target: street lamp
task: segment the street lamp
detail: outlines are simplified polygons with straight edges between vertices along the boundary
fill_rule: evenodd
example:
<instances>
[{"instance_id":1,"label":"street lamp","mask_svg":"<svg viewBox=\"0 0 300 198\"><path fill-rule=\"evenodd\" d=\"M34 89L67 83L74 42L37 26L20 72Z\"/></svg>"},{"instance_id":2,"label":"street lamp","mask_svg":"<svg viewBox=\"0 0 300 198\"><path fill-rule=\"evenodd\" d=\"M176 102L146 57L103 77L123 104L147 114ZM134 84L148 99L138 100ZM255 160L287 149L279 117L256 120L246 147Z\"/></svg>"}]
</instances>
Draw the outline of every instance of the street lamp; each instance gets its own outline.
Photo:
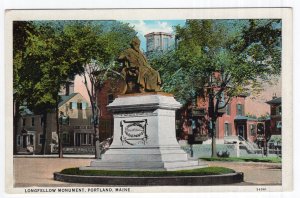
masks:
<instances>
[{"instance_id":1,"label":"street lamp","mask_svg":"<svg viewBox=\"0 0 300 198\"><path fill-rule=\"evenodd\" d=\"M59 137L58 141L59 139L58 145L59 143L59 158L62 158L63 156L63 152L62 137L62 126L65 125L69 125L69 116L65 116L63 112L60 112L59 119L59 130L58 128L59 133Z\"/></svg>"}]
</instances>

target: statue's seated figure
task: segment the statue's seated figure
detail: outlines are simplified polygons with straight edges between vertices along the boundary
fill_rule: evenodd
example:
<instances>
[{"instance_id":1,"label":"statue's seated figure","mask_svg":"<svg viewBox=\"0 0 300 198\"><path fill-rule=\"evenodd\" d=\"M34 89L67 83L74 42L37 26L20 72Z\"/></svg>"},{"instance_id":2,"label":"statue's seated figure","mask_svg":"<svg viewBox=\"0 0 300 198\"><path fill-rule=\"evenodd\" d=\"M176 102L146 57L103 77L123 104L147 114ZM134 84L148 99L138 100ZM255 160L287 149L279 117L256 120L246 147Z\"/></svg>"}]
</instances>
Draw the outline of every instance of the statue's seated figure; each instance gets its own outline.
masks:
<instances>
[{"instance_id":1,"label":"statue's seated figure","mask_svg":"<svg viewBox=\"0 0 300 198\"><path fill-rule=\"evenodd\" d=\"M118 59L122 64L123 68L122 69L122 74L125 78L127 88L124 91L124 93L137 93L152 92L156 92L160 91L161 81L159 73L151 67L148 63L146 58L140 49L140 41L136 36L131 43L131 47L123 51L120 55Z\"/></svg>"}]
</instances>

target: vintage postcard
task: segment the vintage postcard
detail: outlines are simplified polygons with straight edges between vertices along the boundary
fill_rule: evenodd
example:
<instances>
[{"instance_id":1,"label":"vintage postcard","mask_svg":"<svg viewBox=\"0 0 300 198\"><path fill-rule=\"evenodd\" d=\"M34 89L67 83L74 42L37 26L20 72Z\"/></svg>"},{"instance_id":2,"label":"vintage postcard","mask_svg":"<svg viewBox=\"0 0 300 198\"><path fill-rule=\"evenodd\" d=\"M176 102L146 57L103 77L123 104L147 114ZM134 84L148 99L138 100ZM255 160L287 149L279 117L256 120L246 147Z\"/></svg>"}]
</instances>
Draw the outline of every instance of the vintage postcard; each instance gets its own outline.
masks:
<instances>
[{"instance_id":1,"label":"vintage postcard","mask_svg":"<svg viewBox=\"0 0 300 198\"><path fill-rule=\"evenodd\" d=\"M280 192L293 190L292 71L292 8L230 8L224 9L104 9L82 10L7 10L5 14L5 31L6 133L5 189L7 193L35 194L104 193L169 192Z\"/></svg>"}]
</instances>

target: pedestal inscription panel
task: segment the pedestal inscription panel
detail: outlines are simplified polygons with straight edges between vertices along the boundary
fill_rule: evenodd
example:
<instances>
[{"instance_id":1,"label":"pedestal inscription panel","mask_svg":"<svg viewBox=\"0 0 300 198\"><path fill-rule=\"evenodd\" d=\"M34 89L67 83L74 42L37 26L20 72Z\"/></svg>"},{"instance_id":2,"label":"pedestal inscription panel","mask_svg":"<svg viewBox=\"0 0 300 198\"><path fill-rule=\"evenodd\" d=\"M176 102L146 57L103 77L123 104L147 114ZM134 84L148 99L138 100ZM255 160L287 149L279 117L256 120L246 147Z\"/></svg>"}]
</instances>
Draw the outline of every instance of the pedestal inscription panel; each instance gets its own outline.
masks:
<instances>
[{"instance_id":1,"label":"pedestal inscription panel","mask_svg":"<svg viewBox=\"0 0 300 198\"><path fill-rule=\"evenodd\" d=\"M121 138L122 145L126 144L131 145L141 145L139 144L145 145L148 137L146 127L147 129L147 119L142 120L130 121L122 120L120 124L121 128Z\"/></svg>"}]
</instances>

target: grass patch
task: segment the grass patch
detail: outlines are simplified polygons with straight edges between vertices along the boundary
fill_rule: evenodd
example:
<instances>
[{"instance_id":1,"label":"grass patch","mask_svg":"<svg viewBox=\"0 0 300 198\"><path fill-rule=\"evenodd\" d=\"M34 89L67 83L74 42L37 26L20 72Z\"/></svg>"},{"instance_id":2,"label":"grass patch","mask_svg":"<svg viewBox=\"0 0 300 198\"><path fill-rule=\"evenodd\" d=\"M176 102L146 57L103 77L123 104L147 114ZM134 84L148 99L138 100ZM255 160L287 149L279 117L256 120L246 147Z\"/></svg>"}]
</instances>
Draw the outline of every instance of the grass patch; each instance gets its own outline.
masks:
<instances>
[{"instance_id":1,"label":"grass patch","mask_svg":"<svg viewBox=\"0 0 300 198\"><path fill-rule=\"evenodd\" d=\"M277 157L267 157L253 158L237 157L231 157L227 158L199 158L206 161L221 161L238 162L260 162L277 163L282 163L281 158Z\"/></svg>"},{"instance_id":2,"label":"grass patch","mask_svg":"<svg viewBox=\"0 0 300 198\"><path fill-rule=\"evenodd\" d=\"M235 173L235 171L231 169L222 167L204 167L206 168L201 168L189 170L171 171L121 171L99 170L79 170L79 168L68 168L61 171L62 174L74 175L95 176L113 176L144 177L146 176L151 177L174 176L193 176L214 175L218 175L222 174Z\"/></svg>"}]
</instances>

